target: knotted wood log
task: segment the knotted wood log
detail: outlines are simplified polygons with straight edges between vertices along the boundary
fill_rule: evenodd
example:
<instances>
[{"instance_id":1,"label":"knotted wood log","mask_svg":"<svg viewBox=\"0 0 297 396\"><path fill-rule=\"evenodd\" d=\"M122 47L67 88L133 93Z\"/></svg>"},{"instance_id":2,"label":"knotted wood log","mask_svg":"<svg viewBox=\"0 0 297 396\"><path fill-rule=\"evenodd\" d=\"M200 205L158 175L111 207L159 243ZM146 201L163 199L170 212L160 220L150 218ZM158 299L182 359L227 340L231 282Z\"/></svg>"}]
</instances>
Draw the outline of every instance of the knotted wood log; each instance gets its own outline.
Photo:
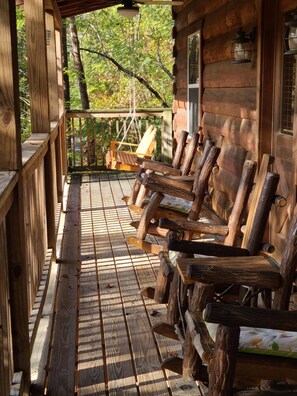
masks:
<instances>
[{"instance_id":1,"label":"knotted wood log","mask_svg":"<svg viewBox=\"0 0 297 396\"><path fill-rule=\"evenodd\" d=\"M157 192L152 195L152 196L149 202L143 211L142 214L136 236L137 239L144 240L146 236L150 222L153 217L154 212L156 211L159 206L160 202L163 200L164 196L162 193Z\"/></svg>"},{"instance_id":2,"label":"knotted wood log","mask_svg":"<svg viewBox=\"0 0 297 396\"><path fill-rule=\"evenodd\" d=\"M209 389L208 396L230 396L232 393L233 384L235 373L237 352L238 350L240 329L237 327L229 327L219 324L217 332L215 345L212 362L209 372Z\"/></svg>"},{"instance_id":3,"label":"knotted wood log","mask_svg":"<svg viewBox=\"0 0 297 396\"><path fill-rule=\"evenodd\" d=\"M157 277L155 291L154 296L154 300L159 303L167 303L168 301L170 288L170 284L172 281L174 274L174 268L169 258L167 253L162 252L159 254L160 264L159 269Z\"/></svg>"}]
</instances>

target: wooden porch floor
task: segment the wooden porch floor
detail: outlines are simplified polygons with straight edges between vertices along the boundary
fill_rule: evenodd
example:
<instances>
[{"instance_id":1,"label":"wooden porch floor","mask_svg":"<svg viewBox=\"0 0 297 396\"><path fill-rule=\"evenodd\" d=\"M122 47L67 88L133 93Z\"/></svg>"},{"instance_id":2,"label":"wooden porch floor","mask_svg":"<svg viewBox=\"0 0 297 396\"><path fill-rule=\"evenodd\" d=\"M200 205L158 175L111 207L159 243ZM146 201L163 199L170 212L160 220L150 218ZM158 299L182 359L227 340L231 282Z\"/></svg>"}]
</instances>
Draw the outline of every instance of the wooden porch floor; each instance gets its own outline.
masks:
<instances>
[{"instance_id":1,"label":"wooden porch floor","mask_svg":"<svg viewBox=\"0 0 297 396\"><path fill-rule=\"evenodd\" d=\"M152 396L171 395L176 396L207 395L205 387L183 380L177 375L168 371L162 371L159 366L161 360L173 354L180 353L180 345L176 342L151 333L150 328L156 321L165 320L165 307L140 296L139 290L155 283L158 258L126 244L125 239L136 232L129 224L134 219L121 198L130 193L133 180L129 174L101 173L86 175L72 175L70 180L61 248L59 254L58 284L55 301L55 311L49 353L46 358L47 364L40 369L46 372L46 384L33 387L32 396L46 394L51 396L68 395L147 395ZM293 395L292 389L288 386L281 394ZM238 393L243 396L250 393Z\"/></svg>"}]
</instances>

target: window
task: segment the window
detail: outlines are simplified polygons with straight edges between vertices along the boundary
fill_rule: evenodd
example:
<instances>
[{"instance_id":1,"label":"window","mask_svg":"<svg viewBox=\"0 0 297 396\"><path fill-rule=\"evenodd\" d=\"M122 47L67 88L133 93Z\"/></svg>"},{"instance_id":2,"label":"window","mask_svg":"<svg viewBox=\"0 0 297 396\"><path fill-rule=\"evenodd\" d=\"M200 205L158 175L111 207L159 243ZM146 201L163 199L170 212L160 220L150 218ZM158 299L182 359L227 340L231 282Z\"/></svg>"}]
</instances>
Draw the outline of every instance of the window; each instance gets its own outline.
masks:
<instances>
[{"instance_id":1,"label":"window","mask_svg":"<svg viewBox=\"0 0 297 396\"><path fill-rule=\"evenodd\" d=\"M285 55L283 63L283 81L282 104L282 132L288 134L293 134L294 109L295 101L295 94L296 72L296 61L294 56L290 55Z\"/></svg>"},{"instance_id":2,"label":"window","mask_svg":"<svg viewBox=\"0 0 297 396\"><path fill-rule=\"evenodd\" d=\"M200 32L196 32L188 37L188 130L191 135L196 131L198 126L200 123L200 83Z\"/></svg>"},{"instance_id":3,"label":"window","mask_svg":"<svg viewBox=\"0 0 297 396\"><path fill-rule=\"evenodd\" d=\"M296 61L295 56L291 55L283 55L283 65L282 88L282 102L281 125L281 129L282 133L292 135L293 133L294 112L295 102L296 73Z\"/></svg>"}]
</instances>

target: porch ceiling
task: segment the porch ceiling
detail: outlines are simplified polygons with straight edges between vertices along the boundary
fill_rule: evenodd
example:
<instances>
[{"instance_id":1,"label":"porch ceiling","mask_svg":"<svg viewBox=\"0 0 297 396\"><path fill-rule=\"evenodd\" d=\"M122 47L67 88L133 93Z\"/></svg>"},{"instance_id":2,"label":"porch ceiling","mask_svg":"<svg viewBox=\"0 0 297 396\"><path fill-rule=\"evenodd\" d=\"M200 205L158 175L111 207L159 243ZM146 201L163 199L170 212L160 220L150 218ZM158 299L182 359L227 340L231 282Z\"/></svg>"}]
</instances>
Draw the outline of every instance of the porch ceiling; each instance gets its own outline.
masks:
<instances>
[{"instance_id":1,"label":"porch ceiling","mask_svg":"<svg viewBox=\"0 0 297 396\"><path fill-rule=\"evenodd\" d=\"M60 12L62 18L74 16L104 8L112 6L121 4L121 0L56 0L56 3ZM45 0L45 5L46 9L51 10L56 8L54 4L54 0ZM24 0L16 0L16 5L22 7L24 4Z\"/></svg>"},{"instance_id":2,"label":"porch ceiling","mask_svg":"<svg viewBox=\"0 0 297 396\"><path fill-rule=\"evenodd\" d=\"M57 4L60 11L62 17L68 17L77 15L97 10L116 5L120 5L121 1L115 0L57 0Z\"/></svg>"}]
</instances>

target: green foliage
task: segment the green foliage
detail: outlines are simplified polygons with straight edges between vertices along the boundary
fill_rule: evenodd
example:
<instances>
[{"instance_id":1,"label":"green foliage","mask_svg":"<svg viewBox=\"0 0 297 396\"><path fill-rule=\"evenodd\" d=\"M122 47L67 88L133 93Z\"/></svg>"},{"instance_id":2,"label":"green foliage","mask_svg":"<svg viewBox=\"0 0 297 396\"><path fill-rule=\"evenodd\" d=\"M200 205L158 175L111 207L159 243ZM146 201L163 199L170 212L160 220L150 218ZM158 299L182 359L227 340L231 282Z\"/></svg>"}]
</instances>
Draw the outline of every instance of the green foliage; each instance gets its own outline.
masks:
<instances>
[{"instance_id":1,"label":"green foliage","mask_svg":"<svg viewBox=\"0 0 297 396\"><path fill-rule=\"evenodd\" d=\"M172 78L166 73L166 69L172 71L172 43L171 32L173 24L172 20L171 7L164 6L140 5L140 15L132 20L121 17L117 12L117 7L112 7L76 17L77 28L81 47L99 52L102 56L84 51L80 51L84 65L91 108L100 109L130 108L133 99L133 92L135 88L135 107L142 108L162 107L160 101L144 86L118 69L110 60L106 59L105 54L111 57L124 68L133 72L144 79L170 106L172 102ZM16 6L17 20L20 100L21 114L22 142L26 139L31 133L29 84L28 80L25 21L24 12ZM70 55L69 57L69 69L64 71L69 75L71 94L70 108L81 108L81 103L77 78ZM70 53L70 41L68 36L68 48Z\"/></svg>"},{"instance_id":2,"label":"green foliage","mask_svg":"<svg viewBox=\"0 0 297 396\"><path fill-rule=\"evenodd\" d=\"M31 134L30 109L29 86L28 77L27 63L26 44L25 19L23 11L18 7L16 7L16 12L17 16L16 20L17 24L18 53L19 71L19 83L20 99L21 121L21 138L23 143Z\"/></svg>"},{"instance_id":3,"label":"green foliage","mask_svg":"<svg viewBox=\"0 0 297 396\"><path fill-rule=\"evenodd\" d=\"M124 18L117 13L116 7L112 7L76 17L76 22L81 48L95 51L109 56L114 59L124 68L132 71L147 81L160 95L168 104L172 104L172 80L159 63L171 72L172 66L172 40L171 36L172 22L171 8L167 6L150 6L141 5L139 17L131 19ZM160 100L156 99L144 86L122 72L109 60L102 56L81 50L81 54L86 77L91 108L129 108L132 97L132 93L135 87L135 95L136 107L161 107ZM81 108L80 99L75 75L71 60L69 56L69 73L71 92L71 108Z\"/></svg>"}]
</instances>

